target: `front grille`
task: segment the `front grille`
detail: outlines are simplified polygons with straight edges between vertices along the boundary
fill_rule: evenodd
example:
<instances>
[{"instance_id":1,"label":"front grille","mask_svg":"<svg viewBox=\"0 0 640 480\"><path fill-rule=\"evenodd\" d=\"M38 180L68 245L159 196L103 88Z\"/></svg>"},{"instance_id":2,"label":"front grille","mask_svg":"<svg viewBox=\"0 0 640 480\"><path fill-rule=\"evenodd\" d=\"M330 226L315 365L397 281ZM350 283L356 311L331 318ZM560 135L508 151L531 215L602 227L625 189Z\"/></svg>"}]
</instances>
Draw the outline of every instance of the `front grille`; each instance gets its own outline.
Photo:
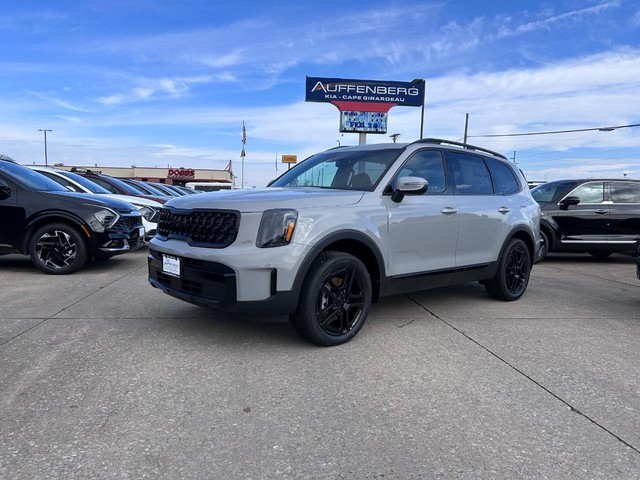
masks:
<instances>
[{"instance_id":1,"label":"front grille","mask_svg":"<svg viewBox=\"0 0 640 480\"><path fill-rule=\"evenodd\" d=\"M226 210L192 210L186 211L167 208L163 208L160 213L157 230L157 237L162 240L169 238L175 238L187 241L190 245L214 248L224 248L230 245L235 241L238 231L240 216L239 212Z\"/></svg>"},{"instance_id":2,"label":"front grille","mask_svg":"<svg viewBox=\"0 0 640 480\"><path fill-rule=\"evenodd\" d=\"M141 215L122 215L111 229L113 230L117 230L121 229L125 230L129 230L136 227L142 226L142 219Z\"/></svg>"}]
</instances>

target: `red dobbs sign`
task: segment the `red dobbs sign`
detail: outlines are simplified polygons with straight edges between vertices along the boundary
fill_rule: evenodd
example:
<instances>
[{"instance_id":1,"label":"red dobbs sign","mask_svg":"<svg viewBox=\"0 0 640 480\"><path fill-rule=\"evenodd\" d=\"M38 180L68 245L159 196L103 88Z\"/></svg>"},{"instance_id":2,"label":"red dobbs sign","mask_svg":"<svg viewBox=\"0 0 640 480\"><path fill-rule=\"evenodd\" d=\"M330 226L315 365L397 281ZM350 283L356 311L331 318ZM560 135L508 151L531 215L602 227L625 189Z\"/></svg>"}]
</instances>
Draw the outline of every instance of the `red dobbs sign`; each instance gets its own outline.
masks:
<instances>
[{"instance_id":1,"label":"red dobbs sign","mask_svg":"<svg viewBox=\"0 0 640 480\"><path fill-rule=\"evenodd\" d=\"M169 169L168 172L168 177L171 178L194 178L195 176L195 170L193 169L187 169L182 168L178 169Z\"/></svg>"}]
</instances>

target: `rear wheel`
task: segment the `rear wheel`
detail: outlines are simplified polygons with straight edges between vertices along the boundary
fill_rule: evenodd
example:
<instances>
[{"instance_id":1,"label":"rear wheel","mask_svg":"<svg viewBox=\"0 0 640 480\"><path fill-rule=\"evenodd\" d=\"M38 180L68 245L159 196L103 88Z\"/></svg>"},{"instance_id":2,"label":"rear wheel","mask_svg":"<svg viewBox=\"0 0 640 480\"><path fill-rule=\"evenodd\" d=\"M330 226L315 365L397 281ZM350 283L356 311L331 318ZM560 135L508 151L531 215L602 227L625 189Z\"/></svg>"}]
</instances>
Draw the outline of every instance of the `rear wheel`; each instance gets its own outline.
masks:
<instances>
[{"instance_id":1,"label":"rear wheel","mask_svg":"<svg viewBox=\"0 0 640 480\"><path fill-rule=\"evenodd\" d=\"M291 322L296 331L307 340L322 346L332 346L344 343L353 338L363 326L371 306L372 296L371 280L365 265L354 256L341 252L323 252L309 270L301 291L300 302L295 313L291 315Z\"/></svg>"},{"instance_id":2,"label":"rear wheel","mask_svg":"<svg viewBox=\"0 0 640 480\"><path fill-rule=\"evenodd\" d=\"M74 227L61 223L53 223L39 228L31 238L29 252L32 261L37 268L48 274L70 274L81 268L87 260L87 248L82 237Z\"/></svg>"},{"instance_id":3,"label":"rear wheel","mask_svg":"<svg viewBox=\"0 0 640 480\"><path fill-rule=\"evenodd\" d=\"M526 244L521 239L512 239L508 244L500 260L497 273L494 278L485 283L485 287L490 296L494 298L507 301L511 301L519 299L524 293L527 287L531 270L531 258Z\"/></svg>"}]
</instances>

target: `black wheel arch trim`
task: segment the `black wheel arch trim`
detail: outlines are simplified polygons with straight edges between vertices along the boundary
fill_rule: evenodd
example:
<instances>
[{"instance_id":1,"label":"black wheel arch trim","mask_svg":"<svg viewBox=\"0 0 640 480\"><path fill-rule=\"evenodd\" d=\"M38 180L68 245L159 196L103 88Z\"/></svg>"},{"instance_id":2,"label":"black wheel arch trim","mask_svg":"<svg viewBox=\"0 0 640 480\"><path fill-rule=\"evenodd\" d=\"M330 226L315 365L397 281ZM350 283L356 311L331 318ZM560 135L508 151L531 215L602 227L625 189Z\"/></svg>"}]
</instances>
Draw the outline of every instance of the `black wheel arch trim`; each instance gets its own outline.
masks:
<instances>
[{"instance_id":1,"label":"black wheel arch trim","mask_svg":"<svg viewBox=\"0 0 640 480\"><path fill-rule=\"evenodd\" d=\"M532 233L529 229L524 226L520 225L513 228L505 238L499 254L498 261L499 262L503 255L510 241L514 238L519 238L524 241L528 248L531 260L531 265L535 264L535 258L537 254L535 246L538 239L533 238ZM522 238L523 234L526 238Z\"/></svg>"},{"instance_id":2,"label":"black wheel arch trim","mask_svg":"<svg viewBox=\"0 0 640 480\"><path fill-rule=\"evenodd\" d=\"M372 282L372 295L374 303L378 299L381 291L383 291L386 284L386 273L384 259L375 242L363 232L355 230L343 230L329 234L311 248L303 260L296 274L291 291L298 297L305 279L312 264L323 251L328 250L330 245L342 242L354 242L364 244L371 253L376 264L377 272L370 272ZM336 248L335 251L341 251L352 254L361 260L369 270L371 260L367 261L368 255L342 248Z\"/></svg>"},{"instance_id":3,"label":"black wheel arch trim","mask_svg":"<svg viewBox=\"0 0 640 480\"><path fill-rule=\"evenodd\" d=\"M37 213L26 222L24 234L21 244L21 250L24 252L28 250L28 245L31 237L38 228L49 223L58 223L56 222L68 223L78 228L84 239L86 236L85 229L91 231L86 222L80 217L69 212L64 211L53 210L51 211Z\"/></svg>"}]
</instances>

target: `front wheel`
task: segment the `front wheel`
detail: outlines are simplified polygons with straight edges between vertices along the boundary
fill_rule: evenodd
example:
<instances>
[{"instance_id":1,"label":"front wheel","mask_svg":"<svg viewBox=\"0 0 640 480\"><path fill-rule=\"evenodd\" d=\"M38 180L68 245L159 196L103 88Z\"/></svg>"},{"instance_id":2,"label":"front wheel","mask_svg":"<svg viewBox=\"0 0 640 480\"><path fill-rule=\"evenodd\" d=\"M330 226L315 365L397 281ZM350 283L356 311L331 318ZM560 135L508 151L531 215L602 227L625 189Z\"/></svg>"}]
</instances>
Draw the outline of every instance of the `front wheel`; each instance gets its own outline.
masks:
<instances>
[{"instance_id":1,"label":"front wheel","mask_svg":"<svg viewBox=\"0 0 640 480\"><path fill-rule=\"evenodd\" d=\"M363 326L371 306L372 296L371 279L365 266L357 257L341 252L323 252L312 265L303 284L297 311L291 315L291 324L302 337L321 346L335 346L346 342L353 338Z\"/></svg>"},{"instance_id":2,"label":"front wheel","mask_svg":"<svg viewBox=\"0 0 640 480\"><path fill-rule=\"evenodd\" d=\"M53 223L39 228L31 238L29 248L30 257L34 265L43 272L50 274L70 274L81 268L87 260L87 248L83 239L75 228L62 223Z\"/></svg>"},{"instance_id":3,"label":"front wheel","mask_svg":"<svg viewBox=\"0 0 640 480\"><path fill-rule=\"evenodd\" d=\"M494 298L507 301L511 301L519 299L524 293L527 287L531 270L531 258L526 244L521 239L512 239L508 244L501 257L497 272L494 278L485 283L485 287L490 296Z\"/></svg>"}]
</instances>

